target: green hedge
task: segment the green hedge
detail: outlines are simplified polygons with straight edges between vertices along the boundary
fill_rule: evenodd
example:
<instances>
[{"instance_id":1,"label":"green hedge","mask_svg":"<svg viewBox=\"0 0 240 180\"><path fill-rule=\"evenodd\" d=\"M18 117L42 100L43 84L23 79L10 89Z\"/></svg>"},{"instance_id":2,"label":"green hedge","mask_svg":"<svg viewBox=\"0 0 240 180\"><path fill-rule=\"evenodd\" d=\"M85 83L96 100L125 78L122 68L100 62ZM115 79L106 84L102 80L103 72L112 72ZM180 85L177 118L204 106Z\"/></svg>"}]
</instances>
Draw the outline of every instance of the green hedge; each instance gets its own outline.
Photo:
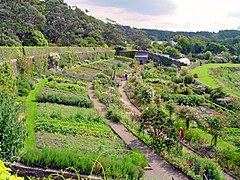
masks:
<instances>
[{"instance_id":1,"label":"green hedge","mask_svg":"<svg viewBox=\"0 0 240 180\"><path fill-rule=\"evenodd\" d=\"M71 95L55 92L57 93L39 93L37 97L37 102L43 102L43 103L47 102L60 104L74 106L89 108L92 108L93 106L93 102L89 99L87 97L83 97L76 95Z\"/></svg>"},{"instance_id":2,"label":"green hedge","mask_svg":"<svg viewBox=\"0 0 240 180\"><path fill-rule=\"evenodd\" d=\"M129 62L131 62L135 59L131 58L122 56L115 56L116 61L117 60Z\"/></svg>"},{"instance_id":3,"label":"green hedge","mask_svg":"<svg viewBox=\"0 0 240 180\"><path fill-rule=\"evenodd\" d=\"M98 54L102 54L102 56L114 56L115 52L115 51L110 48L90 47L6 47L2 46L4 47L0 47L0 62L8 61L12 59L19 59L17 58L24 56L22 55L29 56L49 56L47 55L51 52L56 52L60 54L62 54L66 52L66 51L77 52L92 52Z\"/></svg>"},{"instance_id":4,"label":"green hedge","mask_svg":"<svg viewBox=\"0 0 240 180\"><path fill-rule=\"evenodd\" d=\"M188 105L194 105L199 106L204 105L202 104L206 101L203 98L197 95L191 95L175 94L163 94L161 95L165 102L166 101L173 100L179 104L180 106L181 104Z\"/></svg>"}]
</instances>

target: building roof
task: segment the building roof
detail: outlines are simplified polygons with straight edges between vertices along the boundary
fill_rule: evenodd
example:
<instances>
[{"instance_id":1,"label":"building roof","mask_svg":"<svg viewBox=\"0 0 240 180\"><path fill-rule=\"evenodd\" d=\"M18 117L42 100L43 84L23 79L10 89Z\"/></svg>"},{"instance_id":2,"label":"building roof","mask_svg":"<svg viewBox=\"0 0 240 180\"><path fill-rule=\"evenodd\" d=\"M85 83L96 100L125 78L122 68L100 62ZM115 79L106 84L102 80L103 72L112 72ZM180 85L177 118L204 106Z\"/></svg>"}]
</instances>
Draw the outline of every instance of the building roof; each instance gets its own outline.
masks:
<instances>
[{"instance_id":1,"label":"building roof","mask_svg":"<svg viewBox=\"0 0 240 180\"><path fill-rule=\"evenodd\" d=\"M137 54L136 53L135 58L148 58L148 54Z\"/></svg>"},{"instance_id":2,"label":"building roof","mask_svg":"<svg viewBox=\"0 0 240 180\"><path fill-rule=\"evenodd\" d=\"M175 60L178 61L184 64L189 65L190 65L190 60L187 58L183 58Z\"/></svg>"}]
</instances>

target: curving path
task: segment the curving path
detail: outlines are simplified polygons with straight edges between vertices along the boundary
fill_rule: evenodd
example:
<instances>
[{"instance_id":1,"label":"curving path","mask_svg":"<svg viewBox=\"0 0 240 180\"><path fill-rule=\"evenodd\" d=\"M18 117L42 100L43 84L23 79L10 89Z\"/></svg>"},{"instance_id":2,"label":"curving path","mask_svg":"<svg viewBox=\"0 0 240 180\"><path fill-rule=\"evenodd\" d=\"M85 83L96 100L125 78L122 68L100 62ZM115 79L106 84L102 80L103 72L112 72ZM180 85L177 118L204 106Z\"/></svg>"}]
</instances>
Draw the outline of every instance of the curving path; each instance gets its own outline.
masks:
<instances>
[{"instance_id":1,"label":"curving path","mask_svg":"<svg viewBox=\"0 0 240 180\"><path fill-rule=\"evenodd\" d=\"M110 127L124 140L127 145L131 148L139 149L146 157L151 168L151 170L149 170L145 171L145 179L150 180L183 180L188 179L187 177L177 170L175 169L159 156L152 150L140 140L136 137L123 126L123 125L109 121L108 122ZM92 83L90 83L88 88L88 92L89 98L93 100L94 104L94 106L101 114L101 115L105 117L107 112L104 105L98 101L94 95L94 92ZM129 101L125 93L122 93L123 97L121 99L128 103L127 104L132 110L133 106ZM137 109L133 109L136 113L141 112L134 106ZM125 95L126 97L123 96Z\"/></svg>"}]
</instances>

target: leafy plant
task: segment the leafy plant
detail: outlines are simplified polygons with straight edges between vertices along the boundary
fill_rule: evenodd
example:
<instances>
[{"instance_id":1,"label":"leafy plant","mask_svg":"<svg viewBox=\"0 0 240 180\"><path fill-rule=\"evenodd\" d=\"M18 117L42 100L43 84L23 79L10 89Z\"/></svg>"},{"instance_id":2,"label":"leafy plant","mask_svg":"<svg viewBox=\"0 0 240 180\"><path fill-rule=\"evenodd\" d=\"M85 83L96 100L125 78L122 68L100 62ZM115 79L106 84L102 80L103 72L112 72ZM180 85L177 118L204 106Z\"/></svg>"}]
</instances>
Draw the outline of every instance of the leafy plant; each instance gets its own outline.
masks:
<instances>
[{"instance_id":1,"label":"leafy plant","mask_svg":"<svg viewBox=\"0 0 240 180\"><path fill-rule=\"evenodd\" d=\"M18 177L15 175L11 175L11 169L6 167L4 163L0 160L0 179L5 180L5 179L16 180L24 180L24 178Z\"/></svg>"},{"instance_id":2,"label":"leafy plant","mask_svg":"<svg viewBox=\"0 0 240 180\"><path fill-rule=\"evenodd\" d=\"M24 140L26 136L26 131L24 125L24 114L21 114L21 105L16 103L15 100L15 96L2 93L0 95L0 130L1 128L0 135L0 158L4 160L11 161L17 160L20 151L23 147L24 143Z\"/></svg>"}]
</instances>

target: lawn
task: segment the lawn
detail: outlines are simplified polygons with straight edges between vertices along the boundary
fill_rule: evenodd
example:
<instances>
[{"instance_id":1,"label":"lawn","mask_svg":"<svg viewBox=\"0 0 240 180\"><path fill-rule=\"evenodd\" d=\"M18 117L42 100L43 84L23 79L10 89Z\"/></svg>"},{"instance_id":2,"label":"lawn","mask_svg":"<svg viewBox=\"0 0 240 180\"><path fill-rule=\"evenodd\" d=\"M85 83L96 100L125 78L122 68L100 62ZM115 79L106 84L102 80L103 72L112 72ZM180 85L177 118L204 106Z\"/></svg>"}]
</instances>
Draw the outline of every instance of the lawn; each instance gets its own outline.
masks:
<instances>
[{"instance_id":1,"label":"lawn","mask_svg":"<svg viewBox=\"0 0 240 180\"><path fill-rule=\"evenodd\" d=\"M221 87L214 79L215 78L210 75L210 70L211 68L228 67L240 67L240 64L236 64L225 63L221 64L208 64L201 66L200 66L196 68L191 70L191 73L194 74L198 74L198 76L197 80L200 81L200 82L212 87L212 88L216 88ZM225 91L232 94L230 90L225 88L224 89ZM235 95L234 92L233 95Z\"/></svg>"},{"instance_id":2,"label":"lawn","mask_svg":"<svg viewBox=\"0 0 240 180\"><path fill-rule=\"evenodd\" d=\"M35 146L34 131L34 120L35 116L36 102L36 97L38 93L45 84L46 84L47 80L48 79L45 79L39 82L39 83L35 85L35 89L30 92L27 98L26 103L26 115L27 113L26 121L26 125L28 133L28 135L25 141L25 149L32 148L36 147Z\"/></svg>"}]
</instances>

